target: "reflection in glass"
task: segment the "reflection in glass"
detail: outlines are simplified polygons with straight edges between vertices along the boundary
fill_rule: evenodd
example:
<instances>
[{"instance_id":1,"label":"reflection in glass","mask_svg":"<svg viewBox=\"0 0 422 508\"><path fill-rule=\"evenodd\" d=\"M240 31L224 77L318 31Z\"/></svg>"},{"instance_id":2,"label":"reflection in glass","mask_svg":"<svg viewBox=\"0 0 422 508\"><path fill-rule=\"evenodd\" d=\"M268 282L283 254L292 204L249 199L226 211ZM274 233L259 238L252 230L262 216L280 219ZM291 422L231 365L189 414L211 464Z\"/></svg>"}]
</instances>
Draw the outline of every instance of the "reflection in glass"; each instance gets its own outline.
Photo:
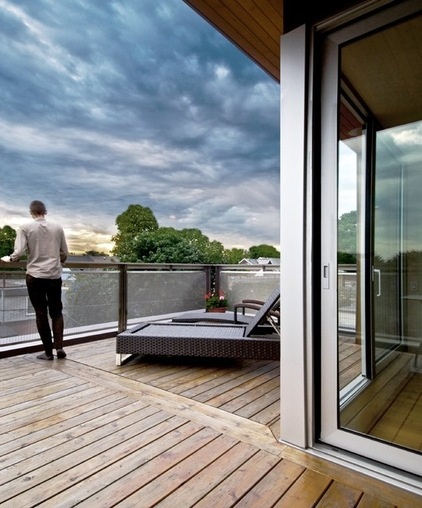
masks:
<instances>
[{"instance_id":1,"label":"reflection in glass","mask_svg":"<svg viewBox=\"0 0 422 508\"><path fill-rule=\"evenodd\" d=\"M422 407L422 201L420 193L422 186L422 135L421 108L407 109L406 95L395 96L383 84L392 71L405 90L406 76L397 56L397 68L391 69L393 59L389 59L389 68L385 69L379 54L371 62L371 51L393 51L379 43L390 38L380 32L342 48L342 98L339 113L338 203L338 358L339 420L342 428L413 450L422 450L420 434ZM401 38L405 38L421 23L410 19L401 25L388 28L394 33L395 51L401 48ZM370 83L371 66L378 79ZM390 101L395 110L390 114ZM368 73L358 72L368 68ZM385 104L379 101L384 96Z\"/></svg>"}]
</instances>

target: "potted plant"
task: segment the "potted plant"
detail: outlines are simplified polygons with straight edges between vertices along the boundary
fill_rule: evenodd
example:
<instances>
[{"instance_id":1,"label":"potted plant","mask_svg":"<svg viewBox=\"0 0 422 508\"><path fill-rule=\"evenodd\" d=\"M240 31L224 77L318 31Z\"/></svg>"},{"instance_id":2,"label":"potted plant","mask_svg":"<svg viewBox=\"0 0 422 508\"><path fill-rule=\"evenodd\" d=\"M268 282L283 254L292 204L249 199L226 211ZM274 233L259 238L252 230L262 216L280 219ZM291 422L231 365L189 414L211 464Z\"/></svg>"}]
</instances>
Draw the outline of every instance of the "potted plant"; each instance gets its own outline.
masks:
<instances>
[{"instance_id":1,"label":"potted plant","mask_svg":"<svg viewBox=\"0 0 422 508\"><path fill-rule=\"evenodd\" d=\"M218 292L212 291L205 295L205 300L206 312L225 312L229 304L223 292Z\"/></svg>"}]
</instances>

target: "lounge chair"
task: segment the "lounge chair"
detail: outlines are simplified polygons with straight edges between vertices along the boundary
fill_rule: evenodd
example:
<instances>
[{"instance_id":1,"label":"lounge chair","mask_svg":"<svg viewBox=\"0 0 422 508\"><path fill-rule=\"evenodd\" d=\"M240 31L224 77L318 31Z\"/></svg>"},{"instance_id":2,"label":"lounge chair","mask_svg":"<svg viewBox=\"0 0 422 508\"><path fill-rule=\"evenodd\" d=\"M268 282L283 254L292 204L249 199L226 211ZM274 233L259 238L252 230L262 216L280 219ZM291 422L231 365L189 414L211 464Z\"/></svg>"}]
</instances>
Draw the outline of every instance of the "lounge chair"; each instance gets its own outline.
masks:
<instances>
[{"instance_id":1,"label":"lounge chair","mask_svg":"<svg viewBox=\"0 0 422 508\"><path fill-rule=\"evenodd\" d=\"M269 298L260 308L249 324L206 323L202 322L192 323L160 322L143 323L118 334L116 338L116 365L122 365L123 356L130 355L185 356L223 358L280 360L280 336L274 332L272 336L259 334L259 325L275 304ZM272 296L278 294L276 289Z\"/></svg>"},{"instance_id":2,"label":"lounge chair","mask_svg":"<svg viewBox=\"0 0 422 508\"><path fill-rule=\"evenodd\" d=\"M278 286L269 297L264 301L253 299L245 299L233 307L234 311L227 311L224 313L213 313L202 310L191 311L180 315L172 319L173 322L184 323L196 323L200 322L223 323L248 324L254 319L254 315L246 314L246 310L258 311L265 305L265 310L259 326L259 333L268 333L279 332L280 324L280 289Z\"/></svg>"}]
</instances>

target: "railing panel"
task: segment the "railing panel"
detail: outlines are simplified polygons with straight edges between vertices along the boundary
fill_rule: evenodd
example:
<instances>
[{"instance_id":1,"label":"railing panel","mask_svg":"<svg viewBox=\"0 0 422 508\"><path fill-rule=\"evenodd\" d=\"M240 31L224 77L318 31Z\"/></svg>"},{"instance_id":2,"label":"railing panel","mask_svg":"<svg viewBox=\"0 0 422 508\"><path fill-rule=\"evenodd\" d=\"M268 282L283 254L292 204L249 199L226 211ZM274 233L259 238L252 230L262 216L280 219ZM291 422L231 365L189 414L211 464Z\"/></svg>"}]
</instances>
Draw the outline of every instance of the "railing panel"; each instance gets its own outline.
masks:
<instances>
[{"instance_id":1,"label":"railing panel","mask_svg":"<svg viewBox=\"0 0 422 508\"><path fill-rule=\"evenodd\" d=\"M133 269L141 265L116 264L87 264L75 263L67 265L63 271L62 299L65 328L65 339L71 337L92 336L105 331L117 331L119 327L126 327L129 321L152 316L181 312L194 309L203 308L205 291L208 286L207 275L210 269L205 265L142 265L142 269ZM35 314L28 296L25 280L25 271L2 270L0 276L0 347L39 341L35 320ZM127 294L124 299L121 289L123 280ZM25 267L25 263L15 263L14 266Z\"/></svg>"},{"instance_id":2,"label":"railing panel","mask_svg":"<svg viewBox=\"0 0 422 508\"><path fill-rule=\"evenodd\" d=\"M356 309L357 289L356 272L350 272L340 271L338 274L338 320L339 318L338 326L340 330L351 331L356 331Z\"/></svg>"},{"instance_id":3,"label":"railing panel","mask_svg":"<svg viewBox=\"0 0 422 508\"><path fill-rule=\"evenodd\" d=\"M73 270L68 279L63 281L63 299L65 326L65 334L87 331L94 326L100 328L105 327L116 326L118 320L119 298L119 270L88 270L84 269L80 271Z\"/></svg>"},{"instance_id":4,"label":"railing panel","mask_svg":"<svg viewBox=\"0 0 422 508\"><path fill-rule=\"evenodd\" d=\"M223 269L220 274L220 288L226 296L229 302L229 308L233 308L233 305L240 302L244 299L252 299L265 301L273 291L280 283L280 273L277 271L267 271L259 270L247 271L229 270Z\"/></svg>"},{"instance_id":5,"label":"railing panel","mask_svg":"<svg viewBox=\"0 0 422 508\"><path fill-rule=\"evenodd\" d=\"M205 307L205 295L210 289L210 274L220 274L216 281L217 286L226 294L231 307L245 298L261 300L266 300L269 295L280 282L279 267L230 265L138 264L110 263L67 263L64 268L62 293L65 328L65 339L82 338L87 340L91 337L113 333L133 324L136 320L151 317L160 317ZM34 311L29 301L25 280L25 262L11 264L11 269L0 271L0 347L9 348L19 344L39 343Z\"/></svg>"},{"instance_id":6,"label":"railing panel","mask_svg":"<svg viewBox=\"0 0 422 508\"><path fill-rule=\"evenodd\" d=\"M202 308L204 307L204 297L206 289L206 275L204 271L128 271L128 305L127 314L128 320L145 317L173 313Z\"/></svg>"}]
</instances>

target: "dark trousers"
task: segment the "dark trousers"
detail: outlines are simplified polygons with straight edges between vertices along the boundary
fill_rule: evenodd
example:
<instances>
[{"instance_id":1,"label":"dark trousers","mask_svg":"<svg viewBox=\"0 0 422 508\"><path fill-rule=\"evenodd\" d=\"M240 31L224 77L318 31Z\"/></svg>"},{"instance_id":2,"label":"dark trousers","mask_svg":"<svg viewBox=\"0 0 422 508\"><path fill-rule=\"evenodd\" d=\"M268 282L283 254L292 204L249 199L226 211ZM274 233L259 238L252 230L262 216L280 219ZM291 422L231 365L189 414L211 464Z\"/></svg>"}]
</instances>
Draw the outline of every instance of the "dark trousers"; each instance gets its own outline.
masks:
<instances>
[{"instance_id":1,"label":"dark trousers","mask_svg":"<svg viewBox=\"0 0 422 508\"><path fill-rule=\"evenodd\" d=\"M26 281L29 297L36 314L36 321L37 329L43 344L46 355L52 355L53 346L51 330L49 322L48 313L51 318L55 349L61 349L63 344L63 340L64 322L62 312L63 307L61 299L61 295L62 279L45 279L32 277L31 275L26 275Z\"/></svg>"}]
</instances>

